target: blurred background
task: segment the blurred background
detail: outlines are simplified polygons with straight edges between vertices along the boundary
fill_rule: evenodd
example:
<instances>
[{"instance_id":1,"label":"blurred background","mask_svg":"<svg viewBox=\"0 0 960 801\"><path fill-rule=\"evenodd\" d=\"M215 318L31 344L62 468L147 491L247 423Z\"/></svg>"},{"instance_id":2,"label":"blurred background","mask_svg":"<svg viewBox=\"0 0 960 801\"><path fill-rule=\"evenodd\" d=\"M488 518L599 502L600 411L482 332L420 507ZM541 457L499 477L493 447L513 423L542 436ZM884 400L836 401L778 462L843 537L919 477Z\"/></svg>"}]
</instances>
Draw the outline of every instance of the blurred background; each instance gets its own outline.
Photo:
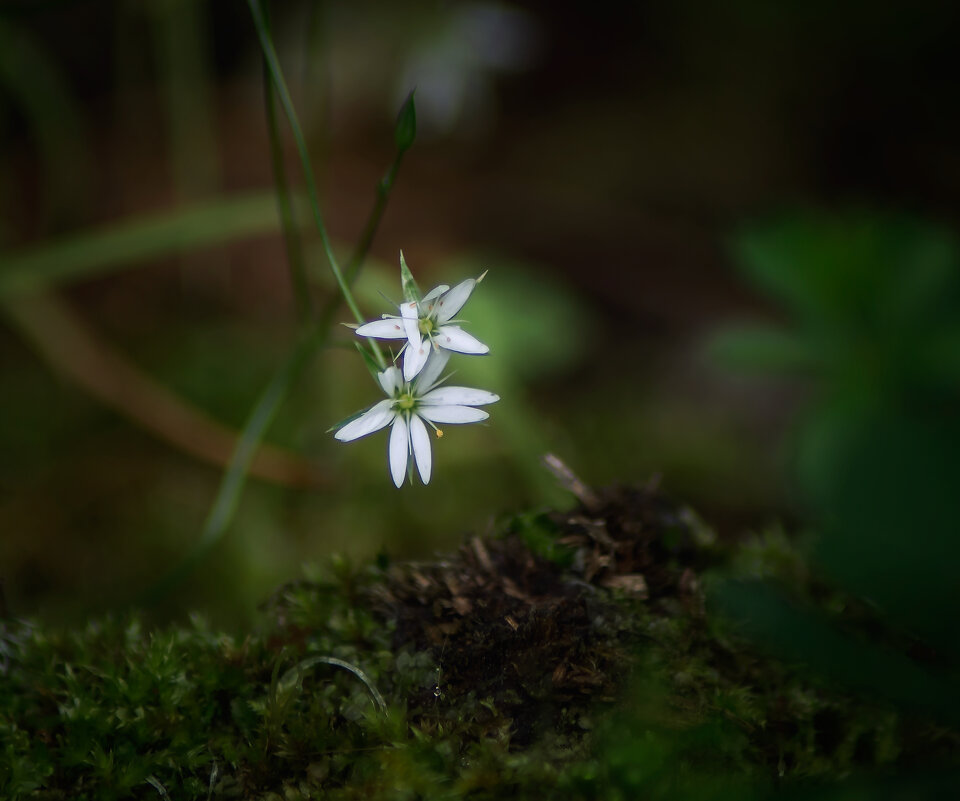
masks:
<instances>
[{"instance_id":1,"label":"blurred background","mask_svg":"<svg viewBox=\"0 0 960 801\"><path fill-rule=\"evenodd\" d=\"M406 95L416 87L418 138L405 159L357 289L366 316L377 317L399 296L398 251L425 288L490 271L462 314L493 355L457 363L458 380L500 392L489 425L452 429L436 446L432 484L395 490L388 476L384 435L342 446L326 431L379 396L341 325L282 404L226 533L194 573L150 610L159 620L199 607L223 625L241 624L273 587L336 551L352 558L425 556L495 527L501 515L564 500L538 459L553 451L590 485L660 481L668 492L691 503L723 536L799 520L835 455L823 408L863 409L850 398L936 396L935 408L955 407L960 348L954 230L960 208L960 114L952 69L960 8L942 3L648 2L596 9L537 2L284 2L273 7L274 39L309 142L330 233L344 254L356 242L393 154L394 119ZM67 621L127 605L175 566L199 539L239 428L297 339L297 317L274 195L260 50L246 4L222 0L4 1L0 8L0 571L11 613ZM331 295L328 271L306 212L301 212L305 254L318 302ZM303 186L295 151L282 120L290 181ZM730 366L779 370L776 380L751 378ZM799 323L807 338L778 334ZM861 376L861 365L896 365Z\"/></svg>"}]
</instances>

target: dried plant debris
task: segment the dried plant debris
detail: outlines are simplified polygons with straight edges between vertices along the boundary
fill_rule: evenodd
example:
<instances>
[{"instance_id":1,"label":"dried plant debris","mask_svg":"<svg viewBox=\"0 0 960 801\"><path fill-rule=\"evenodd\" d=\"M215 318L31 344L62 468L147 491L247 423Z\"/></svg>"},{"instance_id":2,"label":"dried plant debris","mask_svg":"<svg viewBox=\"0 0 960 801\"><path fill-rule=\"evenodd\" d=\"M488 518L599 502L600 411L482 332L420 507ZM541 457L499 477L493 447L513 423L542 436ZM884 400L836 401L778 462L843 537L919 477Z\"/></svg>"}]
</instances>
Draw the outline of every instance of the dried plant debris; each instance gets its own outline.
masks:
<instances>
[{"instance_id":1,"label":"dried plant debris","mask_svg":"<svg viewBox=\"0 0 960 801\"><path fill-rule=\"evenodd\" d=\"M627 675L632 652L643 637L636 616L629 614L623 600L652 601L671 597L693 613L703 608L695 576L697 539L709 539L690 513L671 504L651 489L609 491L599 497L594 508L513 518L500 538L470 538L453 557L429 563L403 563L390 567L370 591L371 608L394 625L393 645L429 652L438 663L440 691L454 698L470 693L495 699L499 709L513 721L512 745L525 747L537 733L577 719L571 712L614 700Z\"/></svg>"},{"instance_id":2,"label":"dried plant debris","mask_svg":"<svg viewBox=\"0 0 960 801\"><path fill-rule=\"evenodd\" d=\"M322 575L281 587L264 605L262 628L241 639L213 632L197 618L189 626L151 632L129 619L100 621L79 632L53 632L4 620L0 698L0 797L13 799L172 798L312 799L695 798L702 788L732 787L730 798L809 778L836 780L853 771L921 764L957 764L958 733L810 683L790 668L757 653L705 614L702 571L735 553L719 543L693 513L668 499L655 485L594 491L577 482L580 504L570 512L542 511L509 517L492 536L467 538L457 552L429 562L379 562L359 567L334 559ZM802 577L799 558L782 540L752 545L745 563L753 573L770 567Z\"/></svg>"}]
</instances>

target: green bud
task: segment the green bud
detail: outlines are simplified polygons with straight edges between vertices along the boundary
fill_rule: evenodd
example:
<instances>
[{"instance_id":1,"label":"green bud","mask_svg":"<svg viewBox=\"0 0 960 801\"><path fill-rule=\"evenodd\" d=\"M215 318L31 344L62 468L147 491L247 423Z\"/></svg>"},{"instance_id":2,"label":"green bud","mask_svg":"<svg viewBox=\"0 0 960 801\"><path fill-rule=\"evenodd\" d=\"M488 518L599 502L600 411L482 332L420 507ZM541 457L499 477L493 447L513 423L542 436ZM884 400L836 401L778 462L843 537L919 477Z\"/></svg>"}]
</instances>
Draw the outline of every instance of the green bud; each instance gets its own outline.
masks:
<instances>
[{"instance_id":1,"label":"green bud","mask_svg":"<svg viewBox=\"0 0 960 801\"><path fill-rule=\"evenodd\" d=\"M381 368L371 352L366 348L362 346L358 341L354 343L375 382L379 383L378 376Z\"/></svg>"},{"instance_id":2,"label":"green bud","mask_svg":"<svg viewBox=\"0 0 960 801\"><path fill-rule=\"evenodd\" d=\"M414 99L415 89L407 97L398 114L395 129L395 144L399 153L403 153L411 147L416 137L416 113Z\"/></svg>"},{"instance_id":3,"label":"green bud","mask_svg":"<svg viewBox=\"0 0 960 801\"><path fill-rule=\"evenodd\" d=\"M402 250L401 249L400 256L401 281L403 296L405 302L420 301L423 296L405 261Z\"/></svg>"}]
</instances>

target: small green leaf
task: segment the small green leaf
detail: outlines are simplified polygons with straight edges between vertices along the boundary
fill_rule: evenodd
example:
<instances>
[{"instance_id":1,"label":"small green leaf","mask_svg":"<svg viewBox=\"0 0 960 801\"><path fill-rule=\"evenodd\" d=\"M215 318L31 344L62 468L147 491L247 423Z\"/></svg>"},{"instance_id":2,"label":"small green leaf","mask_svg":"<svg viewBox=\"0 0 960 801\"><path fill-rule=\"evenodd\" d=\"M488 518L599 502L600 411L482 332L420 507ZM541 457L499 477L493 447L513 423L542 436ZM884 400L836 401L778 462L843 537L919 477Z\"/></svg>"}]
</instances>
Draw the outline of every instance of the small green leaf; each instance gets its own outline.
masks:
<instances>
[{"instance_id":1,"label":"small green leaf","mask_svg":"<svg viewBox=\"0 0 960 801\"><path fill-rule=\"evenodd\" d=\"M378 375L381 371L381 367L371 352L365 348L358 342L354 344L363 358L364 362L371 374L375 382L379 383Z\"/></svg>"},{"instance_id":2,"label":"small green leaf","mask_svg":"<svg viewBox=\"0 0 960 801\"><path fill-rule=\"evenodd\" d=\"M406 302L416 301L418 302L422 299L422 294L406 263L401 249L400 256L401 281L404 300Z\"/></svg>"},{"instance_id":3,"label":"small green leaf","mask_svg":"<svg viewBox=\"0 0 960 801\"><path fill-rule=\"evenodd\" d=\"M415 90L409 93L401 108L397 118L395 129L395 144L399 153L403 153L411 147L416 137L416 114L414 98Z\"/></svg>"}]
</instances>

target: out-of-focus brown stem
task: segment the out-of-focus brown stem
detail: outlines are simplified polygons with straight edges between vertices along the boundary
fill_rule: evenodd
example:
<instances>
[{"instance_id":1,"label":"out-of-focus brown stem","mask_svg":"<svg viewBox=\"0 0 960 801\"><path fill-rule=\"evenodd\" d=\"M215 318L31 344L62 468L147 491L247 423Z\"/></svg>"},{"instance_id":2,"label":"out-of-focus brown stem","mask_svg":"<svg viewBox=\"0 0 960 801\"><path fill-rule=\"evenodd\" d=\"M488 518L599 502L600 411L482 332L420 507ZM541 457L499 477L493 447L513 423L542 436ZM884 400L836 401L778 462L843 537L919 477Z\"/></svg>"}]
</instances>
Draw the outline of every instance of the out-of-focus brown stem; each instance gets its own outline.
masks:
<instances>
[{"instance_id":1,"label":"out-of-focus brown stem","mask_svg":"<svg viewBox=\"0 0 960 801\"><path fill-rule=\"evenodd\" d=\"M190 405L177 395L132 364L93 332L68 304L52 293L43 293L2 301L0 308L8 319L56 371L137 425L192 456L221 468L229 464L238 434ZM262 445L250 467L251 474L271 482L291 486L317 487L328 483L328 477L316 466L301 458L270 445Z\"/></svg>"}]
</instances>

